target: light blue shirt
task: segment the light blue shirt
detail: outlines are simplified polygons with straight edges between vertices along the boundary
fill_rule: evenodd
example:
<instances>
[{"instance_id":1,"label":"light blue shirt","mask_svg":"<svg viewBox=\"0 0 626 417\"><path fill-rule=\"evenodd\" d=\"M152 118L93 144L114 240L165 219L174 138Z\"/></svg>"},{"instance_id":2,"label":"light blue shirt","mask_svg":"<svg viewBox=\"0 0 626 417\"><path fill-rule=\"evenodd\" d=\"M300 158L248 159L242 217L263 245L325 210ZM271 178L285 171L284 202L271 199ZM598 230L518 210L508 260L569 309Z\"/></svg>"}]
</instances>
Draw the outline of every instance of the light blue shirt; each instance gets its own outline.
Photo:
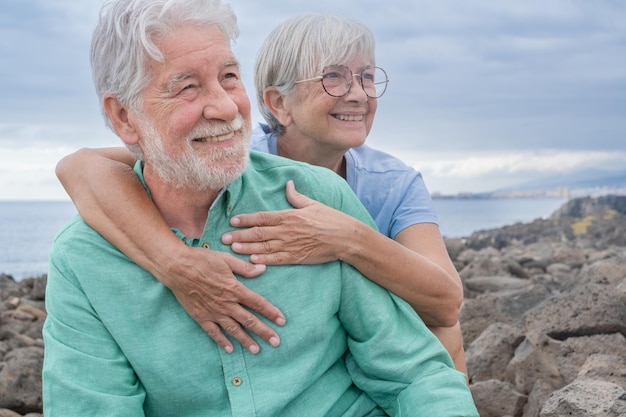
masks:
<instances>
[{"instance_id":1,"label":"light blue shirt","mask_svg":"<svg viewBox=\"0 0 626 417\"><path fill-rule=\"evenodd\" d=\"M379 231L392 239L402 230L413 225L423 223L431 223L438 224L431 197L420 173L392 155L374 149L366 145L351 149L345 154L346 166L346 180L359 199L375 221ZM269 131L269 127L263 123L254 129L251 145L251 149L277 155L277 136Z\"/></svg>"},{"instance_id":2,"label":"light blue shirt","mask_svg":"<svg viewBox=\"0 0 626 417\"><path fill-rule=\"evenodd\" d=\"M260 277L240 280L284 312L288 323L280 329L281 345L274 349L261 342L262 351L254 356L235 343L235 352L226 354L187 314L167 287L124 255L77 217L60 231L52 246L46 300L48 314L43 331L45 350L43 373L43 396L45 417L164 416L188 417L225 416L366 416L383 415L443 417L478 416L463 374L454 369L448 353L407 304L363 276L356 269L340 261L314 265L269 266ZM229 223L231 216L263 210L282 210L290 207L284 195L285 182L292 178L301 192L373 226L372 220L344 181L331 171L251 151L251 162L244 175L230 184L211 207L203 234L195 240L173 230L186 244L235 254L220 241L223 234L234 230Z\"/></svg>"}]
</instances>

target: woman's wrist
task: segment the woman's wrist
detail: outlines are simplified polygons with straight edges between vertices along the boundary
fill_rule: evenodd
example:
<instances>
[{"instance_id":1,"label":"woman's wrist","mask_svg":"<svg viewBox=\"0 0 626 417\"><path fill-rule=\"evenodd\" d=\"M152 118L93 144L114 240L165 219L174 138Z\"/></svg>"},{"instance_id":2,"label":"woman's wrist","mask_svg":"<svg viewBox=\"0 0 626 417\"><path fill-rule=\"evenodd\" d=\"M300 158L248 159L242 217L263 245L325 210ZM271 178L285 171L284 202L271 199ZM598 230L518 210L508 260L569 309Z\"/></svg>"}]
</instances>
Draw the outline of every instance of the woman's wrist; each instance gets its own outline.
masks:
<instances>
[{"instance_id":1,"label":"woman's wrist","mask_svg":"<svg viewBox=\"0 0 626 417\"><path fill-rule=\"evenodd\" d=\"M359 263L364 259L369 258L366 254L370 246L366 243L371 243L371 239L377 238L378 232L367 225L355 219L343 230L343 234L335 242L334 248L338 259L358 268Z\"/></svg>"},{"instance_id":2,"label":"woman's wrist","mask_svg":"<svg viewBox=\"0 0 626 417\"><path fill-rule=\"evenodd\" d=\"M190 252L192 248L186 245L180 240L176 238L160 244L159 252L155 256L149 257L149 262L153 266L149 269L161 283L170 289L176 288L178 279L189 269L185 266L189 264L188 260L190 256Z\"/></svg>"}]
</instances>

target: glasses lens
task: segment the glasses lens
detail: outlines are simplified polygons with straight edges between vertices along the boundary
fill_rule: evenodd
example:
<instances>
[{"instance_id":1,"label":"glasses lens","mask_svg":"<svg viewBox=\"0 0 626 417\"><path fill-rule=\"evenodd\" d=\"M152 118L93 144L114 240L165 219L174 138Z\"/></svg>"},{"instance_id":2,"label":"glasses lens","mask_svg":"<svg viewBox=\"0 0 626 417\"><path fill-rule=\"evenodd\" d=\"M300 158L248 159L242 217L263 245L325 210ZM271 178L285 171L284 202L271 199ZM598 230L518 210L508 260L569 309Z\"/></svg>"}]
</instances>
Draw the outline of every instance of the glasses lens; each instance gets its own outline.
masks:
<instances>
[{"instance_id":1,"label":"glasses lens","mask_svg":"<svg viewBox=\"0 0 626 417\"><path fill-rule=\"evenodd\" d=\"M329 66L324 71L322 75L322 83L324 88L329 95L337 97L340 97L344 95L349 91L352 74L348 68L343 66Z\"/></svg>"},{"instance_id":2,"label":"glasses lens","mask_svg":"<svg viewBox=\"0 0 626 417\"><path fill-rule=\"evenodd\" d=\"M364 90L369 97L373 98L377 98L382 96L386 90L388 82L388 79L386 73L383 69L378 67L364 69L361 75L361 82Z\"/></svg>"}]
</instances>

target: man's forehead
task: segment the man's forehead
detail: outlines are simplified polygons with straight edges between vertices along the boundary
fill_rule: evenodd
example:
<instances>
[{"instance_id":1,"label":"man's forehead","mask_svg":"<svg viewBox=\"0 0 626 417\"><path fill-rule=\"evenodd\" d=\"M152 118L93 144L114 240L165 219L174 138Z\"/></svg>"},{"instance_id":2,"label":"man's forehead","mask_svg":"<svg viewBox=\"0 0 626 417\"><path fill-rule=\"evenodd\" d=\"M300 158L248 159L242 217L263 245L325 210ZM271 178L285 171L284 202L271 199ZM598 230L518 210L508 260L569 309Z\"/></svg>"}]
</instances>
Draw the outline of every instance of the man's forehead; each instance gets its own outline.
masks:
<instances>
[{"instance_id":1,"label":"man's forehead","mask_svg":"<svg viewBox=\"0 0 626 417\"><path fill-rule=\"evenodd\" d=\"M196 25L186 25L164 35L155 43L163 55L163 61L150 60L154 75L164 76L173 82L186 79L210 70L220 70L231 67L239 68L240 63L232 51L230 42L216 26L201 27Z\"/></svg>"},{"instance_id":2,"label":"man's forehead","mask_svg":"<svg viewBox=\"0 0 626 417\"><path fill-rule=\"evenodd\" d=\"M192 23L186 23L177 26L160 35L155 41L155 44L163 54L173 58L203 51L208 54L215 48L232 53L230 41L217 25L200 25Z\"/></svg>"}]
</instances>

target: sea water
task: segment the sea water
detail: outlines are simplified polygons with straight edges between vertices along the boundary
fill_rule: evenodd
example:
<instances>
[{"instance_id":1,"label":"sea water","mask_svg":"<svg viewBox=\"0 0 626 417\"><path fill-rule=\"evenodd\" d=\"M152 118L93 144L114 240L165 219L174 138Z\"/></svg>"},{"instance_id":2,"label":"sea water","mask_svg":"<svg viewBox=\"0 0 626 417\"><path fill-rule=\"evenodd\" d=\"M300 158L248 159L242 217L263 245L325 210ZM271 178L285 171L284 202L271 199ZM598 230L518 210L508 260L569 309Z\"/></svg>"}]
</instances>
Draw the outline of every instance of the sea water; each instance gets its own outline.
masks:
<instances>
[{"instance_id":1,"label":"sea water","mask_svg":"<svg viewBox=\"0 0 626 417\"><path fill-rule=\"evenodd\" d=\"M553 198L501 198L497 199L437 199L433 200L439 220L441 233L445 237L466 237L477 231L497 228L521 222L527 223L539 218L547 218L564 204L568 200Z\"/></svg>"},{"instance_id":2,"label":"sea water","mask_svg":"<svg viewBox=\"0 0 626 417\"><path fill-rule=\"evenodd\" d=\"M60 228L77 213L71 202L0 202L0 272L13 276L16 280L40 276L48 271L48 254L54 237ZM490 229L520 222L529 222L537 218L546 218L561 206L566 200L552 199L435 199L434 203L439 219L441 232L446 237L465 237L478 230Z\"/></svg>"},{"instance_id":3,"label":"sea water","mask_svg":"<svg viewBox=\"0 0 626 417\"><path fill-rule=\"evenodd\" d=\"M37 277L48 272L48 255L54 236L61 227L77 213L71 202L0 202L0 273L11 275L17 280L29 277Z\"/></svg>"}]
</instances>

